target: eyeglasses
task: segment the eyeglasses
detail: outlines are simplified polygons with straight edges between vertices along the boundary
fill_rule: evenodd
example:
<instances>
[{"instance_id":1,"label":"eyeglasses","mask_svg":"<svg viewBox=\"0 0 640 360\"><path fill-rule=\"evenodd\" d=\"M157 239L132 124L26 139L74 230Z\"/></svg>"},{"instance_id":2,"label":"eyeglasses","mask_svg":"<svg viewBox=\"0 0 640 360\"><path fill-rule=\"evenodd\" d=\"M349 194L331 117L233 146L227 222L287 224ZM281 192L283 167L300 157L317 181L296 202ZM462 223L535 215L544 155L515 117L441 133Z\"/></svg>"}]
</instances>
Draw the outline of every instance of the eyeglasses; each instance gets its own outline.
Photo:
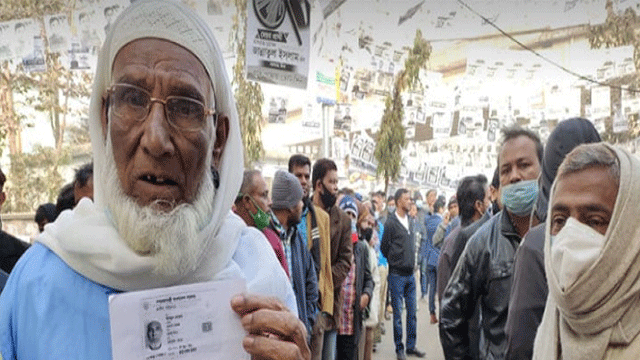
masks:
<instances>
[{"instance_id":1,"label":"eyeglasses","mask_svg":"<svg viewBox=\"0 0 640 360\"><path fill-rule=\"evenodd\" d=\"M118 83L111 86L108 90L108 94L110 98L109 102L115 115L128 122L141 122L146 119L154 102L162 103L168 123L179 130L188 131L198 131L205 127L207 117L213 115L213 122L215 126L216 116L215 109L209 109L201 102L195 99L179 96L167 96L164 100L151 97L151 94L146 90L137 86L128 84Z\"/></svg>"}]
</instances>

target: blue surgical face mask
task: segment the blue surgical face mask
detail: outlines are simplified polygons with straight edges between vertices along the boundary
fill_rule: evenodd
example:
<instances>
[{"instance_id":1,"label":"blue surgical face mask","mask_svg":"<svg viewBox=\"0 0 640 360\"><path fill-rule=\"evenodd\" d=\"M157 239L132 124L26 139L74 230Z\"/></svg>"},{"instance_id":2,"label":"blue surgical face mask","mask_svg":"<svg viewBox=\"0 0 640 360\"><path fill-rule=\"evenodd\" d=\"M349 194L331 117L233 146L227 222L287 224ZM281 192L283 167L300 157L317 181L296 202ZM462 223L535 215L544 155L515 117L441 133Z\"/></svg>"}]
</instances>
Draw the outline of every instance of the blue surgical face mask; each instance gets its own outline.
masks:
<instances>
[{"instance_id":1,"label":"blue surgical face mask","mask_svg":"<svg viewBox=\"0 0 640 360\"><path fill-rule=\"evenodd\" d=\"M416 200L416 206L418 209L422 209L424 205L424 204L423 200Z\"/></svg>"},{"instance_id":2,"label":"blue surgical face mask","mask_svg":"<svg viewBox=\"0 0 640 360\"><path fill-rule=\"evenodd\" d=\"M539 187L537 179L522 181L516 183L503 186L501 190L501 198L503 206L509 212L518 216L526 216L531 214L534 205L537 199Z\"/></svg>"}]
</instances>

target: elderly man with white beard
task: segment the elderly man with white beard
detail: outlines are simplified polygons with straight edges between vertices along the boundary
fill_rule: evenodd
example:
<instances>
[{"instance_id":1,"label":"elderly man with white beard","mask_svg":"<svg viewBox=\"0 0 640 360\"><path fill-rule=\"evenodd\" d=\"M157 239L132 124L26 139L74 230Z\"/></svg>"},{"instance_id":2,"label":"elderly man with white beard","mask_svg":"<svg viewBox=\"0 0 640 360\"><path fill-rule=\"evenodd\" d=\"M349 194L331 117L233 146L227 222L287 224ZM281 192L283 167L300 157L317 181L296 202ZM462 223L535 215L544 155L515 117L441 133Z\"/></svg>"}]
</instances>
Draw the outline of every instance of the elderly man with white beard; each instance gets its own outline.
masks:
<instances>
[{"instance_id":1,"label":"elderly man with white beard","mask_svg":"<svg viewBox=\"0 0 640 360\"><path fill-rule=\"evenodd\" d=\"M15 267L0 298L0 359L111 359L113 335L110 329L109 295L217 280L243 279L248 291L231 298L227 312L236 312L246 335L241 341L245 352L258 359L309 359L305 325L297 319L296 301L290 284L262 233L246 226L230 209L241 183L243 157L238 115L220 49L206 24L191 11L176 1L138 1L123 12L111 28L100 53L90 106L90 128L95 167L94 200L82 199L74 210L63 212L54 223L49 225Z\"/></svg>"}]
</instances>

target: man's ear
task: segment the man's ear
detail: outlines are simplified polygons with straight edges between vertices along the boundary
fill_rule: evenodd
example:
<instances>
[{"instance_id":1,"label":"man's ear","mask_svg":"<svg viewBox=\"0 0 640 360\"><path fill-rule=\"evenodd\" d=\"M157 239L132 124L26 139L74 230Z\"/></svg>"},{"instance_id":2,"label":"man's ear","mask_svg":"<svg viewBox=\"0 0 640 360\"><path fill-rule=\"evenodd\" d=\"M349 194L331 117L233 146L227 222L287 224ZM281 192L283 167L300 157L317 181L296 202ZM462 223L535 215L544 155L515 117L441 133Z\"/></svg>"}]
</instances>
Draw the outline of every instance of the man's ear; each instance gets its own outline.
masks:
<instances>
[{"instance_id":1,"label":"man's ear","mask_svg":"<svg viewBox=\"0 0 640 360\"><path fill-rule=\"evenodd\" d=\"M479 214L483 214L484 211L486 211L486 209L483 210L482 208L484 204L483 203L482 201L478 200L477 199L474 203L474 208Z\"/></svg>"},{"instance_id":2,"label":"man's ear","mask_svg":"<svg viewBox=\"0 0 640 360\"><path fill-rule=\"evenodd\" d=\"M0 206L1 208L4 203L6 199L6 195L4 191L1 191L0 194Z\"/></svg>"},{"instance_id":3,"label":"man's ear","mask_svg":"<svg viewBox=\"0 0 640 360\"><path fill-rule=\"evenodd\" d=\"M222 156L229 134L229 121L228 117L224 114L218 114L216 121L216 127L215 131L216 137L213 150L213 166L217 169L219 169L220 163Z\"/></svg>"},{"instance_id":4,"label":"man's ear","mask_svg":"<svg viewBox=\"0 0 640 360\"><path fill-rule=\"evenodd\" d=\"M107 96L103 96L102 100L101 115L101 125L103 133L103 138L106 138L108 131L107 132L108 121L109 101L109 97Z\"/></svg>"}]
</instances>

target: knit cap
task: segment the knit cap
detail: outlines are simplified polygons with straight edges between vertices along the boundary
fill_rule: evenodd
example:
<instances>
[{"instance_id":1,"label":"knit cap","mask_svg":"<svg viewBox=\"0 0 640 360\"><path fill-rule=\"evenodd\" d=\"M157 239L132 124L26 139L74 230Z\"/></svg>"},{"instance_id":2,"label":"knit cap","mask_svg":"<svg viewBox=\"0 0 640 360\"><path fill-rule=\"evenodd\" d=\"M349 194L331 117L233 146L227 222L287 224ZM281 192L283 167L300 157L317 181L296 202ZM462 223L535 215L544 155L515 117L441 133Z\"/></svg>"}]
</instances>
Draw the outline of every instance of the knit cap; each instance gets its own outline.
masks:
<instances>
[{"instance_id":1,"label":"knit cap","mask_svg":"<svg viewBox=\"0 0 640 360\"><path fill-rule=\"evenodd\" d=\"M302 199L303 195L303 191L299 181L294 175L285 171L280 170L275 173L272 186L272 204L271 208L275 210L278 209L293 209Z\"/></svg>"},{"instance_id":2,"label":"knit cap","mask_svg":"<svg viewBox=\"0 0 640 360\"><path fill-rule=\"evenodd\" d=\"M358 209L357 204L355 200L352 196L348 195L345 195L341 200L339 204L339 207L344 211L348 213L352 213L357 219L358 215Z\"/></svg>"}]
</instances>

